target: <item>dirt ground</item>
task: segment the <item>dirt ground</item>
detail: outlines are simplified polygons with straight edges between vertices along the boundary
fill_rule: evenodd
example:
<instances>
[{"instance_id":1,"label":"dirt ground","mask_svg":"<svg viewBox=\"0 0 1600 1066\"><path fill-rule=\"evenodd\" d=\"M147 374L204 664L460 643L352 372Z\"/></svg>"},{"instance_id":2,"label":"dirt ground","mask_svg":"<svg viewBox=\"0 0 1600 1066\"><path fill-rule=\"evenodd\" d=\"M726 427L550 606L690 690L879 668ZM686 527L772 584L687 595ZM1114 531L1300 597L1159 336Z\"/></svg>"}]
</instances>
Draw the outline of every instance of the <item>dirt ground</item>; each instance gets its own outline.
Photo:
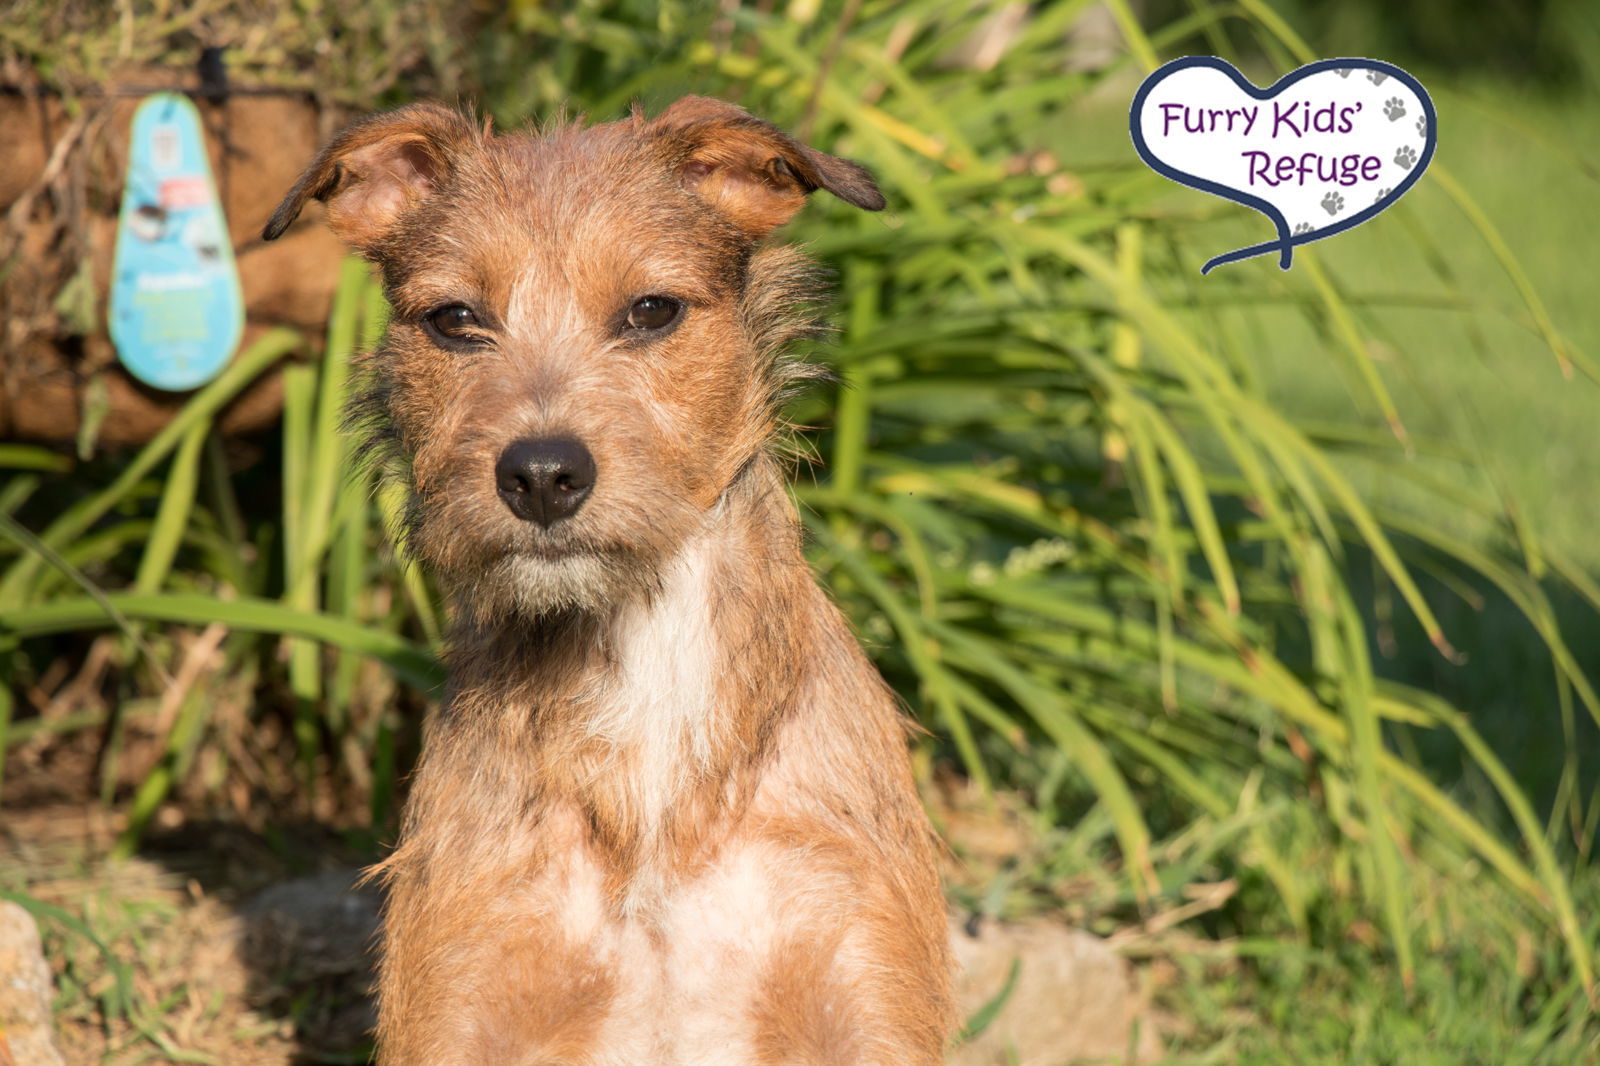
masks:
<instances>
[{"instance_id":1,"label":"dirt ground","mask_svg":"<svg viewBox=\"0 0 1600 1066\"><path fill-rule=\"evenodd\" d=\"M0 886L74 917L74 924L41 921L47 957L56 980L56 1033L68 1065L198 1061L243 1066L281 1066L294 1062L366 1061L366 924L313 958L302 949L331 932L323 914L311 914L320 930L290 928L284 915L256 904L275 884L300 883L319 870L354 868L357 850L314 826L285 827L270 840L232 826L190 821L173 809L163 811L147 845L133 859L108 859L125 820L91 803L6 811L0 818Z\"/></svg>"}]
</instances>

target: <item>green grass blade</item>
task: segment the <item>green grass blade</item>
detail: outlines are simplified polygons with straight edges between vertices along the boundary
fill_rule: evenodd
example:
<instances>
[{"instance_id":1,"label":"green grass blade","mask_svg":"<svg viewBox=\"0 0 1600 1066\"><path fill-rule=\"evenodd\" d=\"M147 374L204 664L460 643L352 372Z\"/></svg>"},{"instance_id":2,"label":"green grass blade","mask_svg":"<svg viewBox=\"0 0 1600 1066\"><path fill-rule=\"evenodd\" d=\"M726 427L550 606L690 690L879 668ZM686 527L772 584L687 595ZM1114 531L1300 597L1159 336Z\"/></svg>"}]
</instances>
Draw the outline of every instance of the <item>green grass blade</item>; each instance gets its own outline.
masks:
<instances>
[{"instance_id":1,"label":"green grass blade","mask_svg":"<svg viewBox=\"0 0 1600 1066\"><path fill-rule=\"evenodd\" d=\"M442 668L435 657L399 635L362 626L334 616L295 610L274 601L251 599L224 600L189 594L106 593L101 599L63 599L10 611L0 621L0 633L22 638L114 625L117 618L198 626L219 623L232 629L294 637L335 645L380 660L406 682L428 691L442 683Z\"/></svg>"},{"instance_id":2,"label":"green grass blade","mask_svg":"<svg viewBox=\"0 0 1600 1066\"><path fill-rule=\"evenodd\" d=\"M211 430L209 422L197 422L184 434L169 469L156 517L133 584L137 592L149 593L158 591L166 579L182 539L194 505L198 486L200 457Z\"/></svg>"}]
</instances>

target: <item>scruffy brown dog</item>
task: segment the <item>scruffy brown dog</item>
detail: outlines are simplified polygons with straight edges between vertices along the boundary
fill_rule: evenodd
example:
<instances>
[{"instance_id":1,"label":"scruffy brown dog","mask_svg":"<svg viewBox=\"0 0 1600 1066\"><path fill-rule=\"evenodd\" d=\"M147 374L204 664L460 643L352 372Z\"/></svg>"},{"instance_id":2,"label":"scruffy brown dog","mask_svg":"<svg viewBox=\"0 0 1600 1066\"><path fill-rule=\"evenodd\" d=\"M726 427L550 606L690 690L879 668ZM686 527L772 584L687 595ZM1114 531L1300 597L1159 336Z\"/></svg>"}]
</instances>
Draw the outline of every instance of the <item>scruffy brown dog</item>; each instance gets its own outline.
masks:
<instances>
[{"instance_id":1,"label":"scruffy brown dog","mask_svg":"<svg viewBox=\"0 0 1600 1066\"><path fill-rule=\"evenodd\" d=\"M762 242L819 188L870 211L885 203L862 167L810 149L732 105L688 96L656 118L497 137L440 105L416 104L357 123L323 150L265 227L276 238L312 198L324 200L332 229L379 266L394 313L384 345L370 357L367 415L407 468L415 499L408 546L436 569L453 605L449 692L415 776L398 850L380 867L389 889L379 990L378 1061L386 1066L925 1064L940 1062L952 1020L945 921L932 836L909 773L904 724L887 689L808 569L779 465L769 454L780 396L806 368L784 358L786 344L811 327L812 274L797 252Z\"/></svg>"}]
</instances>

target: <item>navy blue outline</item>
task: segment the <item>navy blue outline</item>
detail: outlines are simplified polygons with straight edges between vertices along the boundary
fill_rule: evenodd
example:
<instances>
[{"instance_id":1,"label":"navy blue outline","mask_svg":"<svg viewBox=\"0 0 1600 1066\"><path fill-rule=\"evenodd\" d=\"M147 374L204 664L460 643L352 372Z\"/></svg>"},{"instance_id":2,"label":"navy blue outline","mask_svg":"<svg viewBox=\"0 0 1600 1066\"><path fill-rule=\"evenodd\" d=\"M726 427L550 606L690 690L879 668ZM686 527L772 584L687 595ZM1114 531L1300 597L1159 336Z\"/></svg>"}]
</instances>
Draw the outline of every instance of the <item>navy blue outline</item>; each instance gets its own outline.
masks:
<instances>
[{"instance_id":1,"label":"navy blue outline","mask_svg":"<svg viewBox=\"0 0 1600 1066\"><path fill-rule=\"evenodd\" d=\"M1147 166L1173 181L1250 207L1268 216L1278 229L1279 239L1229 252L1209 260L1200 270L1206 275L1213 267L1280 250L1280 269L1287 270L1292 264L1292 247L1335 235L1367 221L1395 201L1423 175L1433 156L1437 140L1437 115L1432 100L1420 82L1403 69L1386 62L1362 58L1325 59L1314 62L1290 72L1266 89L1259 89L1227 61L1215 56L1188 56L1164 64L1145 79L1133 99L1130 111L1130 133L1136 150ZM1258 100L1269 100L1283 89L1311 75L1330 69L1379 70L1403 83L1415 93L1425 113L1427 127L1423 152L1404 180L1381 201L1333 225L1297 235L1291 232L1287 219L1270 202L1164 165L1149 149L1140 130L1139 117L1146 98L1165 77L1180 70L1196 66L1217 69L1228 75L1241 90Z\"/></svg>"}]
</instances>

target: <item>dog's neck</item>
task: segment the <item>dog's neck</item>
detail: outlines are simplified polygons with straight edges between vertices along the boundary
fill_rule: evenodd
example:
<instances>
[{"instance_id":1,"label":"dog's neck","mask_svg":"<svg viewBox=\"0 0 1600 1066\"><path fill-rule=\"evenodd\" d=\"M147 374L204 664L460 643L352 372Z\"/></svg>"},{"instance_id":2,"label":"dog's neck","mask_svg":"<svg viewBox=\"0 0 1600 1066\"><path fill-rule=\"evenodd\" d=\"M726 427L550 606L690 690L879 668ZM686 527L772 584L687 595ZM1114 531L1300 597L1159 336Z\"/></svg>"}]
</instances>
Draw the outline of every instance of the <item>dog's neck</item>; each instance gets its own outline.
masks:
<instances>
[{"instance_id":1,"label":"dog's neck","mask_svg":"<svg viewBox=\"0 0 1600 1066\"><path fill-rule=\"evenodd\" d=\"M581 815L591 840L625 881L666 875L702 854L727 830L752 795L774 730L805 688L809 646L827 603L805 563L793 510L778 470L762 460L707 514L705 524L659 572L658 582L604 616L570 615L497 631L493 641L462 642L473 651L452 663L452 698L430 735L426 762L453 764L419 776L412 809L436 801L449 806L449 775L466 771L495 784L501 824L568 809Z\"/></svg>"}]
</instances>

